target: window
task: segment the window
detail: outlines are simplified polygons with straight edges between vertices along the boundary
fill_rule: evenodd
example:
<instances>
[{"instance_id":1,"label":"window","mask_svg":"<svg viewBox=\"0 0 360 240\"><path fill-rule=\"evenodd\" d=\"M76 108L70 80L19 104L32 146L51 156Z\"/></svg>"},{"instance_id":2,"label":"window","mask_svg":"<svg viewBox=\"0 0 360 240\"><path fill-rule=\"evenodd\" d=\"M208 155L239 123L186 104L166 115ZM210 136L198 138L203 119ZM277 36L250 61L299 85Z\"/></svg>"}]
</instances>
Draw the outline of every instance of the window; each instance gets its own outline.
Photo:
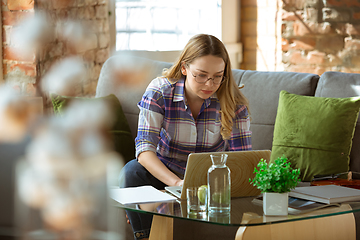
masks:
<instances>
[{"instance_id":1,"label":"window","mask_svg":"<svg viewBox=\"0 0 360 240\"><path fill-rule=\"evenodd\" d=\"M183 49L189 38L196 34L201 33L211 34L221 39L221 0L131 0L117 0L115 5L116 25L116 50L135 50L158 51L170 51Z\"/></svg>"}]
</instances>

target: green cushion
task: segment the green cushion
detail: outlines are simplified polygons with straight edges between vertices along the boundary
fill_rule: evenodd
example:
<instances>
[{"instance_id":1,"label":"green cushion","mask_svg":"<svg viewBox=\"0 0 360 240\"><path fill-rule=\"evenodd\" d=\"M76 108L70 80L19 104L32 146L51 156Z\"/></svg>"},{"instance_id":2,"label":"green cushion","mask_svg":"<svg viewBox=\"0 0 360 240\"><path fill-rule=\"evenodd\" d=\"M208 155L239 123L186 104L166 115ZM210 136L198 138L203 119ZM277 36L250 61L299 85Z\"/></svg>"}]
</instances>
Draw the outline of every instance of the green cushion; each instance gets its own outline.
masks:
<instances>
[{"instance_id":1,"label":"green cushion","mask_svg":"<svg viewBox=\"0 0 360 240\"><path fill-rule=\"evenodd\" d=\"M302 181L311 181L314 175L323 174L331 174L349 171L349 156L352 144L352 140L359 111L360 105L360 97L348 98L332 98L314 97L291 94L285 91L281 91L280 94L278 107L274 130L273 142L271 158L271 162L284 155L290 160L292 168L300 168Z\"/></svg>"},{"instance_id":2,"label":"green cushion","mask_svg":"<svg viewBox=\"0 0 360 240\"><path fill-rule=\"evenodd\" d=\"M111 133L113 138L115 151L119 153L123 156L125 163L135 158L135 145L128 122L123 112L122 107L117 97L112 94L105 97L97 98L91 98L69 97L62 96L55 94L51 94L50 97L52 102L55 115L62 116L66 108L72 100L92 100L90 101L104 100L108 101L111 107L115 113L116 119L114 125L111 129Z\"/></svg>"}]
</instances>

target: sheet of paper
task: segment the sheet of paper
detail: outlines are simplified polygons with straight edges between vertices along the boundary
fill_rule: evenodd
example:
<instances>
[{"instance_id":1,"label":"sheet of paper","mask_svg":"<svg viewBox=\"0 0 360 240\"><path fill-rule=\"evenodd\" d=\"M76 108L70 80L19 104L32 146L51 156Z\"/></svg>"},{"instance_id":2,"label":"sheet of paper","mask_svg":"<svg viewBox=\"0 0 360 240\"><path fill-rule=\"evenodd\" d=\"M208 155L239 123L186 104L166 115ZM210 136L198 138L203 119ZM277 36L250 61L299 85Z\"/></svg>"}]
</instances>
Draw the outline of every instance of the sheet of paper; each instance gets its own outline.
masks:
<instances>
[{"instance_id":1,"label":"sheet of paper","mask_svg":"<svg viewBox=\"0 0 360 240\"><path fill-rule=\"evenodd\" d=\"M122 204L147 203L154 202L162 202L176 200L176 197L158 190L155 188L151 186L140 186L142 187L120 188L116 188L109 189L110 195L111 198L118 202Z\"/></svg>"}]
</instances>

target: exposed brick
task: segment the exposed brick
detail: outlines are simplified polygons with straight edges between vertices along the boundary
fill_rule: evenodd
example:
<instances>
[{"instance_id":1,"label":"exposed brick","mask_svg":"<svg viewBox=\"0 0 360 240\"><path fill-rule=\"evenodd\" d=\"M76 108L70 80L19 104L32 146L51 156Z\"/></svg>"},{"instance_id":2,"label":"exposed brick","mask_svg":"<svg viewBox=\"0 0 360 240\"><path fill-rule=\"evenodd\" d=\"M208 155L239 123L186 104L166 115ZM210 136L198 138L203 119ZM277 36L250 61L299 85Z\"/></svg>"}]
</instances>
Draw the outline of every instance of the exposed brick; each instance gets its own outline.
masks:
<instances>
[{"instance_id":1,"label":"exposed brick","mask_svg":"<svg viewBox=\"0 0 360 240\"><path fill-rule=\"evenodd\" d=\"M11 41L12 27L10 26L3 26L2 36L3 44L4 45L10 45Z\"/></svg>"},{"instance_id":2,"label":"exposed brick","mask_svg":"<svg viewBox=\"0 0 360 240\"><path fill-rule=\"evenodd\" d=\"M334 33L334 31L331 27L331 24L326 22L325 23L321 23L307 22L303 23L299 21L295 21L297 22L294 22L294 36L302 36L312 34L325 34Z\"/></svg>"},{"instance_id":3,"label":"exposed brick","mask_svg":"<svg viewBox=\"0 0 360 240\"><path fill-rule=\"evenodd\" d=\"M289 40L287 39L282 38L281 44L282 50L283 52L287 52L289 49Z\"/></svg>"},{"instance_id":4,"label":"exposed brick","mask_svg":"<svg viewBox=\"0 0 360 240\"><path fill-rule=\"evenodd\" d=\"M85 8L84 13L84 19L93 19L91 18L95 17L95 8L91 6L92 7L89 7Z\"/></svg>"},{"instance_id":5,"label":"exposed brick","mask_svg":"<svg viewBox=\"0 0 360 240\"><path fill-rule=\"evenodd\" d=\"M32 83L28 83L25 87L25 89L24 90L26 95L29 96L35 96L37 91L36 88L35 84Z\"/></svg>"},{"instance_id":6,"label":"exposed brick","mask_svg":"<svg viewBox=\"0 0 360 240\"><path fill-rule=\"evenodd\" d=\"M89 6L94 6L94 5L103 3L103 1L97 0L85 0L85 2L84 3Z\"/></svg>"},{"instance_id":7,"label":"exposed brick","mask_svg":"<svg viewBox=\"0 0 360 240\"><path fill-rule=\"evenodd\" d=\"M20 49L15 48L12 46L4 46L3 49L3 58L6 60L22 61L27 62L34 62L35 60L35 54L31 54L28 56L27 54L23 54L20 50Z\"/></svg>"},{"instance_id":8,"label":"exposed brick","mask_svg":"<svg viewBox=\"0 0 360 240\"><path fill-rule=\"evenodd\" d=\"M98 36L99 49L100 48L104 48L108 47L110 42L110 38L109 34L100 33Z\"/></svg>"},{"instance_id":9,"label":"exposed brick","mask_svg":"<svg viewBox=\"0 0 360 240\"><path fill-rule=\"evenodd\" d=\"M351 62L352 66L360 66L360 56L354 56L351 58Z\"/></svg>"},{"instance_id":10,"label":"exposed brick","mask_svg":"<svg viewBox=\"0 0 360 240\"><path fill-rule=\"evenodd\" d=\"M76 0L52 0L52 5L54 9L60 9L69 7L74 6L74 1ZM51 0L47 0L49 1Z\"/></svg>"},{"instance_id":11,"label":"exposed brick","mask_svg":"<svg viewBox=\"0 0 360 240\"><path fill-rule=\"evenodd\" d=\"M8 0L7 2L7 6L9 10L17 11L20 10L26 10L33 9L34 7L34 0Z\"/></svg>"},{"instance_id":12,"label":"exposed brick","mask_svg":"<svg viewBox=\"0 0 360 240\"><path fill-rule=\"evenodd\" d=\"M95 50L88 50L90 51L86 51L83 56L83 60L87 62L95 62Z\"/></svg>"},{"instance_id":13,"label":"exposed brick","mask_svg":"<svg viewBox=\"0 0 360 240\"><path fill-rule=\"evenodd\" d=\"M341 65L342 64L342 60L339 57L332 54L330 54L326 57L328 57L327 62L328 60L328 65L335 66Z\"/></svg>"},{"instance_id":14,"label":"exposed brick","mask_svg":"<svg viewBox=\"0 0 360 240\"><path fill-rule=\"evenodd\" d=\"M331 24L327 22L323 23L317 24L314 24L313 28L314 26L314 32L315 32L319 34L331 34L336 32L332 29L332 28Z\"/></svg>"},{"instance_id":15,"label":"exposed brick","mask_svg":"<svg viewBox=\"0 0 360 240\"><path fill-rule=\"evenodd\" d=\"M345 26L346 30L346 34L351 35L360 35L360 24L355 24L347 23Z\"/></svg>"},{"instance_id":16,"label":"exposed brick","mask_svg":"<svg viewBox=\"0 0 360 240\"><path fill-rule=\"evenodd\" d=\"M31 76L31 77L35 77L36 75L36 65L35 63L31 64L13 63L8 63L8 67L4 73L4 74L8 74L8 73L13 71L18 70L24 73L24 75Z\"/></svg>"},{"instance_id":17,"label":"exposed brick","mask_svg":"<svg viewBox=\"0 0 360 240\"><path fill-rule=\"evenodd\" d=\"M76 19L77 18L77 14L78 8L72 8L68 10L68 17L71 19Z\"/></svg>"},{"instance_id":18,"label":"exposed brick","mask_svg":"<svg viewBox=\"0 0 360 240\"><path fill-rule=\"evenodd\" d=\"M104 19L99 21L102 21L102 27L103 25L102 30L102 31L108 34L109 34L110 26L109 25L109 21L106 19Z\"/></svg>"},{"instance_id":19,"label":"exposed brick","mask_svg":"<svg viewBox=\"0 0 360 240\"><path fill-rule=\"evenodd\" d=\"M312 8L306 8L304 12L304 17L305 21L310 21L317 22L318 20L318 9Z\"/></svg>"},{"instance_id":20,"label":"exposed brick","mask_svg":"<svg viewBox=\"0 0 360 240\"><path fill-rule=\"evenodd\" d=\"M51 44L50 45L49 53L48 53L50 58L59 57L63 55L64 51L64 46L62 42L60 42Z\"/></svg>"},{"instance_id":21,"label":"exposed brick","mask_svg":"<svg viewBox=\"0 0 360 240\"><path fill-rule=\"evenodd\" d=\"M285 38L292 38L290 37L294 36L294 27L293 29L294 22L292 22L286 21L288 22L283 22L281 26L282 37Z\"/></svg>"},{"instance_id":22,"label":"exposed brick","mask_svg":"<svg viewBox=\"0 0 360 240\"><path fill-rule=\"evenodd\" d=\"M323 37L318 39L317 45L317 49L318 49L321 51L330 51L330 52L334 51L338 51L344 48L344 39L340 36L323 36Z\"/></svg>"},{"instance_id":23,"label":"exposed brick","mask_svg":"<svg viewBox=\"0 0 360 240\"><path fill-rule=\"evenodd\" d=\"M309 7L313 8L317 8L319 5L319 1L322 1L320 0L305 0L303 4L304 9L305 8Z\"/></svg>"},{"instance_id":24,"label":"exposed brick","mask_svg":"<svg viewBox=\"0 0 360 240\"><path fill-rule=\"evenodd\" d=\"M313 33L312 32L311 28L310 28L313 23L306 23L299 21L295 21L293 25L293 29L295 37L296 36L303 36L309 34Z\"/></svg>"},{"instance_id":25,"label":"exposed brick","mask_svg":"<svg viewBox=\"0 0 360 240\"><path fill-rule=\"evenodd\" d=\"M79 20L83 19L87 19L85 15L85 9L83 8L78 8L77 13L77 19L81 19Z\"/></svg>"},{"instance_id":26,"label":"exposed brick","mask_svg":"<svg viewBox=\"0 0 360 240\"><path fill-rule=\"evenodd\" d=\"M292 51L294 52L289 52L289 54L287 54L289 58L288 57L288 62L294 64L304 64L308 61L307 60L305 56L304 57L301 51Z\"/></svg>"},{"instance_id":27,"label":"exposed brick","mask_svg":"<svg viewBox=\"0 0 360 240\"><path fill-rule=\"evenodd\" d=\"M336 34L340 35L344 35L348 34L346 32L346 23L338 23L333 26L332 27L334 30Z\"/></svg>"},{"instance_id":28,"label":"exposed brick","mask_svg":"<svg viewBox=\"0 0 360 240\"><path fill-rule=\"evenodd\" d=\"M285 21L295 21L301 19L303 19L303 14L304 12L302 11L290 12L283 10L282 13L282 20Z\"/></svg>"},{"instance_id":29,"label":"exposed brick","mask_svg":"<svg viewBox=\"0 0 360 240\"><path fill-rule=\"evenodd\" d=\"M306 0L284 0L283 2L282 0L284 7L283 5L284 9L288 10L295 9L302 9L304 6L304 2L305 4Z\"/></svg>"},{"instance_id":30,"label":"exposed brick","mask_svg":"<svg viewBox=\"0 0 360 240\"><path fill-rule=\"evenodd\" d=\"M96 63L103 63L108 59L110 54L108 49L101 49L103 50L98 50L96 54Z\"/></svg>"},{"instance_id":31,"label":"exposed brick","mask_svg":"<svg viewBox=\"0 0 360 240\"><path fill-rule=\"evenodd\" d=\"M324 8L322 9L323 17L323 21L336 22L346 22L350 20L351 18L352 13L351 13L350 9L345 9L347 10L342 9L328 8Z\"/></svg>"},{"instance_id":32,"label":"exposed brick","mask_svg":"<svg viewBox=\"0 0 360 240\"><path fill-rule=\"evenodd\" d=\"M98 41L97 36L96 34L90 34L87 38L85 42L80 46L78 46L78 52L85 52L89 50L97 49L98 45Z\"/></svg>"},{"instance_id":33,"label":"exposed brick","mask_svg":"<svg viewBox=\"0 0 360 240\"><path fill-rule=\"evenodd\" d=\"M106 5L98 5L100 6L96 6L95 9L96 14L96 18L100 19L107 18L108 16L108 9Z\"/></svg>"},{"instance_id":34,"label":"exposed brick","mask_svg":"<svg viewBox=\"0 0 360 240\"><path fill-rule=\"evenodd\" d=\"M68 9L64 8L65 9L60 9L60 12L59 10L57 16L60 20L62 19L67 20L68 18L69 13Z\"/></svg>"},{"instance_id":35,"label":"exposed brick","mask_svg":"<svg viewBox=\"0 0 360 240\"><path fill-rule=\"evenodd\" d=\"M300 40L292 40L294 41L290 44L290 48L292 49L303 50L313 50L315 48L316 44L316 39L314 38L303 38Z\"/></svg>"},{"instance_id":36,"label":"exposed brick","mask_svg":"<svg viewBox=\"0 0 360 240\"><path fill-rule=\"evenodd\" d=\"M324 6L327 7L349 7L347 8L356 7L360 7L360 2L356 0L323 0Z\"/></svg>"},{"instance_id":37,"label":"exposed brick","mask_svg":"<svg viewBox=\"0 0 360 240\"><path fill-rule=\"evenodd\" d=\"M7 25L12 26L17 25L23 21L27 18L34 16L34 12L32 11L3 11L2 14L3 21L3 25Z\"/></svg>"},{"instance_id":38,"label":"exposed brick","mask_svg":"<svg viewBox=\"0 0 360 240\"><path fill-rule=\"evenodd\" d=\"M316 51L312 51L308 53L307 57L308 61L307 63L311 64L320 65L324 64L326 59L326 54L323 52Z\"/></svg>"},{"instance_id":39,"label":"exposed brick","mask_svg":"<svg viewBox=\"0 0 360 240\"><path fill-rule=\"evenodd\" d=\"M320 75L325 72L325 68L323 67L314 66L308 65L309 66L299 65L291 65L285 69L285 71L292 72L312 73L315 74Z\"/></svg>"},{"instance_id":40,"label":"exposed brick","mask_svg":"<svg viewBox=\"0 0 360 240\"><path fill-rule=\"evenodd\" d=\"M353 11L352 16L353 20L360 20L360 11Z\"/></svg>"},{"instance_id":41,"label":"exposed brick","mask_svg":"<svg viewBox=\"0 0 360 240\"><path fill-rule=\"evenodd\" d=\"M344 39L345 43L345 49L358 50L360 50L360 39L353 39L349 37L348 37Z\"/></svg>"},{"instance_id":42,"label":"exposed brick","mask_svg":"<svg viewBox=\"0 0 360 240\"><path fill-rule=\"evenodd\" d=\"M94 80L99 78L99 77L101 70L102 64L96 64L92 69L90 79L94 79Z\"/></svg>"},{"instance_id":43,"label":"exposed brick","mask_svg":"<svg viewBox=\"0 0 360 240\"><path fill-rule=\"evenodd\" d=\"M89 81L83 84L83 94L86 96L91 96L95 95L96 91L97 83L97 81L92 80L94 81Z\"/></svg>"},{"instance_id":44,"label":"exposed brick","mask_svg":"<svg viewBox=\"0 0 360 240\"><path fill-rule=\"evenodd\" d=\"M355 73L359 74L360 73L360 69L358 68L354 68L340 67L342 68L338 71L342 72L351 73Z\"/></svg>"},{"instance_id":45,"label":"exposed brick","mask_svg":"<svg viewBox=\"0 0 360 240\"><path fill-rule=\"evenodd\" d=\"M52 5L52 1L50 0L37 0L37 8L40 9L49 9L47 10L53 9Z\"/></svg>"}]
</instances>

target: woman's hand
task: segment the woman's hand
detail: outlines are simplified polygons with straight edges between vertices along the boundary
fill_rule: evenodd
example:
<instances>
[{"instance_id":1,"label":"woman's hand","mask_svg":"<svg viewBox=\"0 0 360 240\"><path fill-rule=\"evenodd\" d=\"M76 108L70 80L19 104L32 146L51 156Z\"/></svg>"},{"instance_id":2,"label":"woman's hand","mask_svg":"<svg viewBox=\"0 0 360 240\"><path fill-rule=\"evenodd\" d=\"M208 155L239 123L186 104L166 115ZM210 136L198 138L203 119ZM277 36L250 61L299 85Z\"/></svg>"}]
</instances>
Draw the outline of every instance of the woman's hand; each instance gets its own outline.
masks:
<instances>
[{"instance_id":1,"label":"woman's hand","mask_svg":"<svg viewBox=\"0 0 360 240\"><path fill-rule=\"evenodd\" d=\"M176 182L175 185L176 186L182 186L184 181L185 180L180 180Z\"/></svg>"},{"instance_id":2,"label":"woman's hand","mask_svg":"<svg viewBox=\"0 0 360 240\"><path fill-rule=\"evenodd\" d=\"M183 180L182 180L175 174L166 167L157 156L155 152L150 151L146 151L141 153L140 153L138 157L138 162L149 171L152 175L165 184L169 186L180 186L183 184Z\"/></svg>"}]
</instances>

